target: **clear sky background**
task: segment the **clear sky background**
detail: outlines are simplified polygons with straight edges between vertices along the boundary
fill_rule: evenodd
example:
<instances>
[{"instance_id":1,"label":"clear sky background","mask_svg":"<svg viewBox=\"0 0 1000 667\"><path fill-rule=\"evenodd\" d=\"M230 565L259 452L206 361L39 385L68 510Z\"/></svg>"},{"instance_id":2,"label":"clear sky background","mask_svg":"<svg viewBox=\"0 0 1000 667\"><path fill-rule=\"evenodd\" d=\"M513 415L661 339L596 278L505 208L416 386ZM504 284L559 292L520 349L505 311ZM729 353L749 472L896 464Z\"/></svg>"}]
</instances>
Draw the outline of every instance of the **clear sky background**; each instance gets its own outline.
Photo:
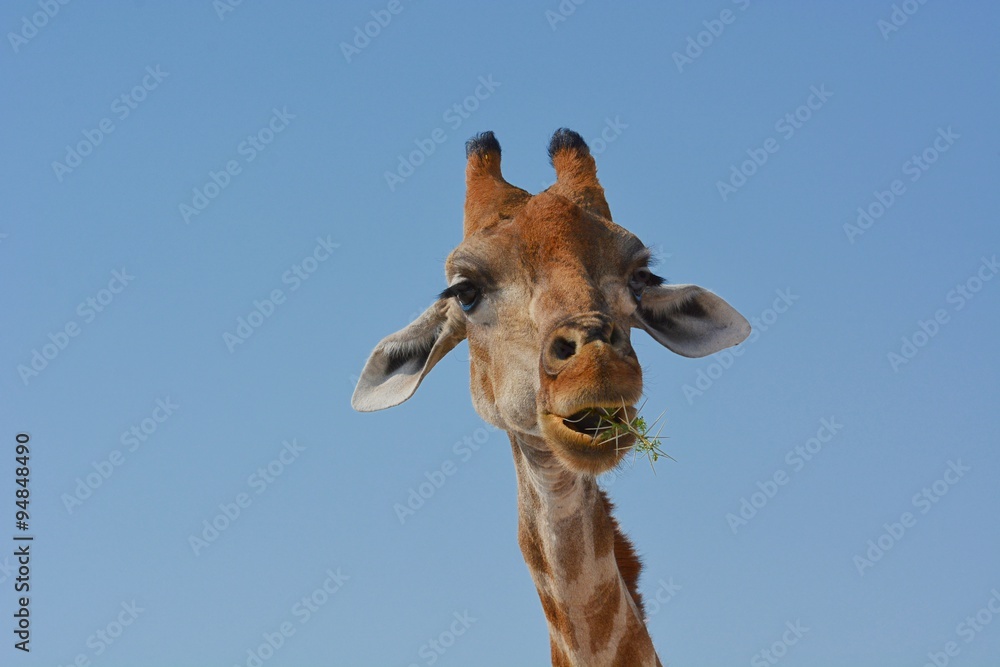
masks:
<instances>
[{"instance_id":1,"label":"clear sky background","mask_svg":"<svg viewBox=\"0 0 1000 667\"><path fill-rule=\"evenodd\" d=\"M443 260L461 237L465 139L491 128L502 143L506 178L535 193L553 179L544 148L556 127L571 127L590 140L614 217L659 252L663 276L716 290L758 326L740 355L684 360L634 331L651 414L665 409L664 448L675 458L605 476L621 522L644 556L650 631L665 663L695 667L768 664L799 665L924 665L931 654L960 666L1000 665L1000 553L998 418L1000 276L997 7L989 3L903 3L894 19L892 2L569 3L510 3L414 2L324 3L243 3L227 12L208 2L69 3L47 19L37 1L17 0L0 9L3 106L0 217L2 326L0 488L0 663L15 665L253 665L256 653L265 665L543 665L549 658L544 617L516 543L515 484L507 437L486 427L470 405L465 344L439 364L412 400L390 411L358 415L348 407L356 376L377 340L407 324L444 287ZM13 649L16 433L30 433L31 653ZM454 472L402 523L396 508L445 466ZM388 24L345 56L374 13ZM238 317L260 324L236 344Z\"/></svg>"}]
</instances>

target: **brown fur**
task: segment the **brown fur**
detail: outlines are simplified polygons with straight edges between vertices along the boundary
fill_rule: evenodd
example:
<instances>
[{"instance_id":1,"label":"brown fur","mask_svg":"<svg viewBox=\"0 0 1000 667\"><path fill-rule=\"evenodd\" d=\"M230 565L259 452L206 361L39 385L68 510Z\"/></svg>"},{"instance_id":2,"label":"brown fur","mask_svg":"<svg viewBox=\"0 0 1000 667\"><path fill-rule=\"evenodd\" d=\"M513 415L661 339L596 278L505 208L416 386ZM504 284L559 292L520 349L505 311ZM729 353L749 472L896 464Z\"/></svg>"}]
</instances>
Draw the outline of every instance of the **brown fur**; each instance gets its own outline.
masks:
<instances>
[{"instance_id":1,"label":"brown fur","mask_svg":"<svg viewBox=\"0 0 1000 667\"><path fill-rule=\"evenodd\" d=\"M500 168L500 152L497 146L497 150L470 153L466 170L467 195L465 205L464 236L468 236L500 220L512 218L531 196L529 193L508 183L502 176Z\"/></svg>"},{"instance_id":2,"label":"brown fur","mask_svg":"<svg viewBox=\"0 0 1000 667\"><path fill-rule=\"evenodd\" d=\"M572 631L573 629L569 618L565 611L560 608L552 597L545 593L539 592L539 596L544 612L549 623L551 624L553 631L572 645L574 636Z\"/></svg>"},{"instance_id":3,"label":"brown fur","mask_svg":"<svg viewBox=\"0 0 1000 667\"><path fill-rule=\"evenodd\" d=\"M667 285L648 271L650 251L634 234L614 223L588 147L578 134L562 128L553 135L548 151L558 179L548 190L533 196L507 182L501 172L501 147L490 131L468 141L463 240L445 262L449 288L411 325L378 343L363 371L351 404L363 412L390 407L408 399L432 367L462 340L469 341L471 397L479 415L510 435L517 477L519 525L517 538L549 624L553 664L651 666L660 664L644 622L643 602L637 587L642 564L613 515L613 506L594 478L617 465L636 439L597 425L598 410L613 411L616 422L632 421L642 394L642 371L631 343L631 329L643 329L669 349L687 356L703 356L741 342L750 332L750 324L719 297L695 285Z\"/></svg>"},{"instance_id":4,"label":"brown fur","mask_svg":"<svg viewBox=\"0 0 1000 667\"><path fill-rule=\"evenodd\" d=\"M552 667L573 667L573 664L565 653L558 647L553 639L550 639L551 655L551 661Z\"/></svg>"},{"instance_id":5,"label":"brown fur","mask_svg":"<svg viewBox=\"0 0 1000 667\"><path fill-rule=\"evenodd\" d=\"M597 277L629 274L643 245L632 234L614 223L597 175L595 161L578 135L562 130L555 135L549 151L558 181L545 192L534 196L509 184L502 176L499 145L489 132L472 139L467 146L466 195L463 244L449 256L447 272L487 286L518 286L532 303L530 319L524 309L507 311L502 301L488 312L489 320L470 324L468 332L473 393L477 409L490 421L510 431L518 477L520 519L517 542L532 574L551 633L552 665L575 665L611 650L616 664L653 664L655 656L643 622L643 603L637 587L642 563L612 514L612 504L590 476L611 468L625 455L628 443L619 451L597 451L584 442L574 444L545 436L547 426L541 421L543 440L515 438L509 424L527 424L547 414L571 415L582 406L632 404L642 395L642 372L629 341L627 320L608 316L614 309ZM540 355L539 387L532 406L523 402L523 379L532 369L517 365L520 359ZM554 339L580 339L571 363L545 357ZM564 507L563 497L582 504L576 516L547 515ZM606 557L612 553L618 571L608 571ZM521 410L519 417L500 413L501 401L505 410ZM593 335L604 343L589 344Z\"/></svg>"},{"instance_id":6,"label":"brown fur","mask_svg":"<svg viewBox=\"0 0 1000 667\"><path fill-rule=\"evenodd\" d=\"M619 644L615 655L611 663L611 667L634 667L642 662L642 654L636 649L641 643L642 635L645 631L645 626L632 626L629 631ZM657 656L655 664L659 667L661 664Z\"/></svg>"},{"instance_id":7,"label":"brown fur","mask_svg":"<svg viewBox=\"0 0 1000 667\"><path fill-rule=\"evenodd\" d=\"M618 581L610 580L600 585L594 593L587 606L591 613L587 618L590 635L590 651L594 654L598 653L608 645L614 629L614 623L619 611L621 604Z\"/></svg>"},{"instance_id":8,"label":"brown fur","mask_svg":"<svg viewBox=\"0 0 1000 667\"><path fill-rule=\"evenodd\" d=\"M602 489L601 497L614 531L614 549L616 563L628 590L634 601L643 619L645 619L644 605L641 594L638 589L638 584L641 573L642 564L631 541L623 532L613 514L614 506Z\"/></svg>"},{"instance_id":9,"label":"brown fur","mask_svg":"<svg viewBox=\"0 0 1000 667\"><path fill-rule=\"evenodd\" d=\"M544 575L550 575L552 571L543 551L539 537L534 526L529 525L527 526L523 525L519 527L518 536L518 542L527 565L531 571Z\"/></svg>"},{"instance_id":10,"label":"brown fur","mask_svg":"<svg viewBox=\"0 0 1000 667\"><path fill-rule=\"evenodd\" d=\"M597 172L595 160L590 154L577 150L564 150L553 156L553 164L560 179L547 191L569 198L582 207L591 211L611 221L611 213L605 198L604 190L597 179Z\"/></svg>"}]
</instances>

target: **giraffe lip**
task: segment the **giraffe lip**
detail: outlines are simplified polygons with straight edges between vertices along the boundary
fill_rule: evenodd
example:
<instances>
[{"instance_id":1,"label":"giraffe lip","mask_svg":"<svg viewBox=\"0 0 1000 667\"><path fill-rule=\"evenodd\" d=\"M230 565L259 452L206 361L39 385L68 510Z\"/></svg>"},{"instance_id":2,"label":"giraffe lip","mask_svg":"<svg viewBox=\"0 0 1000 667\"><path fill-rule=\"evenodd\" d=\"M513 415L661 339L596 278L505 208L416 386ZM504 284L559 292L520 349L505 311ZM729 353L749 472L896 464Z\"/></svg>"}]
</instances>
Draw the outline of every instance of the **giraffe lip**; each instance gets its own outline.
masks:
<instances>
[{"instance_id":1,"label":"giraffe lip","mask_svg":"<svg viewBox=\"0 0 1000 667\"><path fill-rule=\"evenodd\" d=\"M568 416L546 411L540 417L541 433L557 455L570 469L589 474L598 474L608 469L621 459L635 445L636 435L626 424L632 422L638 413L637 408L619 403L610 405L570 405L566 411ZM599 418L602 414L606 423L611 415L612 424L601 424ZM597 429L587 431L588 426Z\"/></svg>"},{"instance_id":2,"label":"giraffe lip","mask_svg":"<svg viewBox=\"0 0 1000 667\"><path fill-rule=\"evenodd\" d=\"M610 447L617 452L628 448L634 443L635 437L625 425L633 420L638 413L637 408L619 403L610 405L591 405L576 409L567 416L549 413L546 420L550 434L565 446L582 455L594 456Z\"/></svg>"},{"instance_id":3,"label":"giraffe lip","mask_svg":"<svg viewBox=\"0 0 1000 667\"><path fill-rule=\"evenodd\" d=\"M563 425L574 432L597 438L605 434L616 430L616 426L622 425L630 420L627 408L622 406L616 407L595 406L578 410L568 417L561 418Z\"/></svg>"}]
</instances>

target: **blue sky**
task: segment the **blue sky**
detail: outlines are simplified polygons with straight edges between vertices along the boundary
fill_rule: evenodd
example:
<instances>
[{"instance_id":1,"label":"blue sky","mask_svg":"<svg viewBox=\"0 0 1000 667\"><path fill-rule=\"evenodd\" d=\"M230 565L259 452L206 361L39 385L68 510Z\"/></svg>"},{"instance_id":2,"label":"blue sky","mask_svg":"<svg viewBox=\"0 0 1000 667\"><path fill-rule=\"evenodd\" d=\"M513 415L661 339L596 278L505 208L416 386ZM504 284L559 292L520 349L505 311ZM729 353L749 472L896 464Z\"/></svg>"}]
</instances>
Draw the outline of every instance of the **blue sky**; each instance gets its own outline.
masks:
<instances>
[{"instance_id":1,"label":"blue sky","mask_svg":"<svg viewBox=\"0 0 1000 667\"><path fill-rule=\"evenodd\" d=\"M490 128L502 143L507 180L536 192L553 180L545 149L552 131L566 125L590 140L614 217L658 251L668 280L713 288L755 323L756 336L733 354L684 360L635 331L650 411L665 410L664 448L675 458L603 478L644 558L649 627L662 658L673 665L923 665L935 656L956 665L994 665L1000 655L998 539L998 232L997 8L984 3L630 3L337 3L42 3L17 0L1 9L4 161L0 165L0 269L3 281L2 554L13 553L16 434L30 433L31 653L13 649L14 577L9 556L0 557L3 664L200 665L264 665L542 665L549 659L544 617L517 546L514 475L507 438L479 420L470 404L465 344L440 363L411 401L390 411L358 415L348 407L354 380L377 340L407 324L444 285L442 260L461 237L465 139ZM427 497L404 521L394 508L422 490Z\"/></svg>"}]
</instances>

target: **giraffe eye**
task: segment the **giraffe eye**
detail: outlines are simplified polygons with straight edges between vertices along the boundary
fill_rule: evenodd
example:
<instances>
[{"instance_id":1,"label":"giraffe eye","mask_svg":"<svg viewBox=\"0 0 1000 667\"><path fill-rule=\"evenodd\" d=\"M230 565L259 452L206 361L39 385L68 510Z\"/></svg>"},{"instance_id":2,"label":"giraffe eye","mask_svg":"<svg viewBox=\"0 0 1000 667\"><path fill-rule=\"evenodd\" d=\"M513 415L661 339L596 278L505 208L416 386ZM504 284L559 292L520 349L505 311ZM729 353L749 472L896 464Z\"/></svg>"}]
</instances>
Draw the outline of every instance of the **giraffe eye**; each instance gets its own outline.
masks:
<instances>
[{"instance_id":1,"label":"giraffe eye","mask_svg":"<svg viewBox=\"0 0 1000 667\"><path fill-rule=\"evenodd\" d=\"M648 267L640 267L634 271L629 281L629 287L636 301L640 301L644 290L648 287L662 284L664 280L658 276L652 274Z\"/></svg>"},{"instance_id":2,"label":"giraffe eye","mask_svg":"<svg viewBox=\"0 0 1000 667\"><path fill-rule=\"evenodd\" d=\"M649 283L649 280L652 275L648 268L644 267L640 267L633 274L629 282L629 286L635 299L640 300L643 292Z\"/></svg>"},{"instance_id":3,"label":"giraffe eye","mask_svg":"<svg viewBox=\"0 0 1000 667\"><path fill-rule=\"evenodd\" d=\"M471 311L476 305L480 299L481 293L478 287L468 282L463 282L452 286L449 289L450 294L455 297L459 304L465 312Z\"/></svg>"}]
</instances>

